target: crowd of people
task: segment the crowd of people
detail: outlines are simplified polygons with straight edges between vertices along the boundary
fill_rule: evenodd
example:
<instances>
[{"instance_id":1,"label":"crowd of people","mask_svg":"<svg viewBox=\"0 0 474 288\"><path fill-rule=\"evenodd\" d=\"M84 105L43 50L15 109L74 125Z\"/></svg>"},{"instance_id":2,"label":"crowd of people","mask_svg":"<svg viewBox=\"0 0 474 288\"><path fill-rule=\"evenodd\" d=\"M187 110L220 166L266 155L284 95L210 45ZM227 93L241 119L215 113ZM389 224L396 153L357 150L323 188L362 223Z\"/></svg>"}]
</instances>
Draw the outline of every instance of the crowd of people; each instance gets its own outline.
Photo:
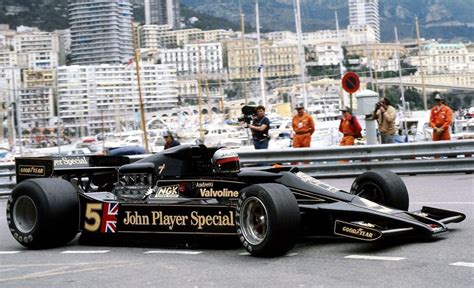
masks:
<instances>
[{"instance_id":1,"label":"crowd of people","mask_svg":"<svg viewBox=\"0 0 474 288\"><path fill-rule=\"evenodd\" d=\"M396 139L398 134L397 121L397 111L389 99L385 97L381 97L376 106L371 116L376 122L378 127L377 132L380 144L387 144L396 143ZM312 116L305 111L304 105L300 103L295 106L296 113L292 116L292 147L297 148L311 147L311 142L312 136L316 131L316 125ZM452 110L444 103L444 99L438 92L434 92L434 98L437 104L431 110L429 122L433 132L432 141L450 140L450 133L449 128L452 123ZM269 132L271 125L270 121L265 114L265 107L259 105L251 123L244 127L251 129L253 145L257 149L267 149L270 141ZM349 107L340 108L341 113L342 113L339 126L339 131L342 135L340 146L354 145L356 139L362 138L362 129L358 120Z\"/></svg>"},{"instance_id":2,"label":"crowd of people","mask_svg":"<svg viewBox=\"0 0 474 288\"><path fill-rule=\"evenodd\" d=\"M371 117L377 122L379 139L381 144L386 144L395 143L397 132L396 122L397 112L388 98L382 97L377 103ZM434 92L434 99L437 103L431 110L429 122L430 126L433 130L432 141L450 140L450 130L449 128L452 123L453 115L451 108L444 103L444 99L439 92ZM292 128L293 132L292 145L295 148L300 148L311 147L311 140L312 136L316 131L315 121L311 115L305 111L304 105L300 103L295 106L296 113L292 116ZM249 128L251 132L253 145L255 149L268 149L270 140L269 131L271 127L270 119L265 115L265 106L256 106L254 116L253 114L250 123L243 123L245 128ZM356 139L362 138L362 129L358 120L349 107L345 107L340 109L342 115L340 120L339 131L342 135L339 145L344 146L354 145ZM164 137L165 142L164 149L168 149L180 145L172 132L168 132Z\"/></svg>"}]
</instances>

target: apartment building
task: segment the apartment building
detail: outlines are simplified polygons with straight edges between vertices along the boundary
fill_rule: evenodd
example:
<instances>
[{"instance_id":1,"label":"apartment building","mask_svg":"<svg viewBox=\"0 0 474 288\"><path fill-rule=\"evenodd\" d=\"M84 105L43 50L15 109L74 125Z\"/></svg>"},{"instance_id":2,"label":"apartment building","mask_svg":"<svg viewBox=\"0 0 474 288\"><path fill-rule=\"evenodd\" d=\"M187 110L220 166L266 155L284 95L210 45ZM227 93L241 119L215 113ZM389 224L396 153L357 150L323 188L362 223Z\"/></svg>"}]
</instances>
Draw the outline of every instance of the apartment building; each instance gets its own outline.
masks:
<instances>
[{"instance_id":1,"label":"apartment building","mask_svg":"<svg viewBox=\"0 0 474 288\"><path fill-rule=\"evenodd\" d=\"M177 75L181 78L188 76L195 79L199 77L204 78L223 78L224 67L223 66L223 51L221 43L217 42L213 43L187 44L181 49L164 49L160 50L160 55L161 63L174 65L176 67Z\"/></svg>"},{"instance_id":2,"label":"apartment building","mask_svg":"<svg viewBox=\"0 0 474 288\"><path fill-rule=\"evenodd\" d=\"M161 42L158 36L165 31L168 31L172 28L168 25L142 25L137 27L138 43L139 47L142 48L156 49L162 47Z\"/></svg>"},{"instance_id":3,"label":"apartment building","mask_svg":"<svg viewBox=\"0 0 474 288\"><path fill-rule=\"evenodd\" d=\"M139 118L139 89L135 69L124 65L112 65L102 64L104 65L72 66L62 66L58 68L57 85L59 117L64 127L87 133L98 133L102 131L120 131L127 127L132 127ZM147 120L157 113L175 108L178 102L177 91L177 79L174 65L153 64L143 63L140 66L140 80L141 93L145 111L145 116Z\"/></svg>"},{"instance_id":4,"label":"apartment building","mask_svg":"<svg viewBox=\"0 0 474 288\"><path fill-rule=\"evenodd\" d=\"M8 49L4 49L3 51L0 47L0 67L10 67L17 66L18 64L18 55L15 51L11 51Z\"/></svg>"},{"instance_id":5,"label":"apartment building","mask_svg":"<svg viewBox=\"0 0 474 288\"><path fill-rule=\"evenodd\" d=\"M138 31L140 48L172 48L183 47L188 44L206 42L219 42L234 36L234 32L221 29L211 30L202 30L197 28L177 30L171 30L171 26L167 25L143 25L138 27Z\"/></svg>"},{"instance_id":6,"label":"apartment building","mask_svg":"<svg viewBox=\"0 0 474 288\"><path fill-rule=\"evenodd\" d=\"M193 42L204 41L204 36L201 29L195 28L190 29L177 30L161 31L157 36L158 40L162 47L171 48L182 47L185 45Z\"/></svg>"},{"instance_id":7,"label":"apartment building","mask_svg":"<svg viewBox=\"0 0 474 288\"><path fill-rule=\"evenodd\" d=\"M44 32L36 28L26 27L22 26L17 28L17 30L0 30L0 66L12 67L17 66L22 68L35 69L52 69L58 65L59 57L59 40L57 32Z\"/></svg>"},{"instance_id":8,"label":"apartment building","mask_svg":"<svg viewBox=\"0 0 474 288\"><path fill-rule=\"evenodd\" d=\"M407 54L407 50L402 44L390 43L375 43L368 45L364 44L358 45L352 45L346 46L348 56L349 55L357 55L363 58L363 62L367 65L369 61L371 67L379 71L394 71L398 70L398 63L396 60L396 55L397 51L400 58L404 58Z\"/></svg>"},{"instance_id":9,"label":"apartment building","mask_svg":"<svg viewBox=\"0 0 474 288\"><path fill-rule=\"evenodd\" d=\"M305 46L309 49L309 53L312 57L312 61L308 62L307 65L323 66L338 65L342 59L343 53L342 49L337 42L331 42L322 42L315 45L309 45Z\"/></svg>"},{"instance_id":10,"label":"apartment building","mask_svg":"<svg viewBox=\"0 0 474 288\"><path fill-rule=\"evenodd\" d=\"M70 26L71 42L71 60L72 64L81 65L116 64L127 62L133 55L132 30L132 5L129 0L72 0L68 2L68 17Z\"/></svg>"},{"instance_id":11,"label":"apartment building","mask_svg":"<svg viewBox=\"0 0 474 288\"><path fill-rule=\"evenodd\" d=\"M295 44L298 42L297 37L295 33L290 31L275 31L273 32L265 33L265 37L269 40L271 40L275 42L283 42ZM303 33L303 37L302 37L304 40L304 34L306 33Z\"/></svg>"},{"instance_id":12,"label":"apartment building","mask_svg":"<svg viewBox=\"0 0 474 288\"><path fill-rule=\"evenodd\" d=\"M15 101L17 96L16 93L21 87L21 69L16 67L4 67L0 66L0 100L3 102L10 103Z\"/></svg>"},{"instance_id":13,"label":"apartment building","mask_svg":"<svg viewBox=\"0 0 474 288\"><path fill-rule=\"evenodd\" d=\"M466 72L474 72L474 49L470 49L465 45L461 43L441 43L433 42L435 43L430 43L422 47L420 57L418 55L413 55L408 58L407 62L412 65L418 67L422 65L424 73L429 74L440 74ZM422 63L420 64L420 58Z\"/></svg>"},{"instance_id":14,"label":"apartment building","mask_svg":"<svg viewBox=\"0 0 474 288\"><path fill-rule=\"evenodd\" d=\"M20 114L18 118L21 124L21 131L27 130L36 127L49 127L50 120L54 115L54 109L55 105L54 100L54 87L38 86L31 86L31 88L23 88L19 91L19 95L17 103Z\"/></svg>"},{"instance_id":15,"label":"apartment building","mask_svg":"<svg viewBox=\"0 0 474 288\"><path fill-rule=\"evenodd\" d=\"M180 0L145 0L145 23L155 25L168 25L172 27L172 29L180 29Z\"/></svg>"},{"instance_id":16,"label":"apartment building","mask_svg":"<svg viewBox=\"0 0 474 288\"><path fill-rule=\"evenodd\" d=\"M315 46L321 43L330 42L340 42L341 46L362 44L369 43L376 43L376 37L374 29L368 25L350 25L345 29L339 29L339 36L336 30L318 30L318 31L302 33L302 41L304 46ZM264 34L264 37L269 40L291 44L295 44L298 42L296 34L290 31L277 31Z\"/></svg>"},{"instance_id":17,"label":"apartment building","mask_svg":"<svg viewBox=\"0 0 474 288\"><path fill-rule=\"evenodd\" d=\"M13 39L14 46L14 50L20 53L30 52L47 51L59 51L59 37L58 33L54 32L47 32L41 31L36 28L25 29L24 32L17 32Z\"/></svg>"},{"instance_id":18,"label":"apartment building","mask_svg":"<svg viewBox=\"0 0 474 288\"><path fill-rule=\"evenodd\" d=\"M380 28L379 5L378 0L348 0L349 12L349 25L368 25L372 27L375 32L376 42L380 42Z\"/></svg>"},{"instance_id":19,"label":"apartment building","mask_svg":"<svg viewBox=\"0 0 474 288\"><path fill-rule=\"evenodd\" d=\"M263 68L258 60L258 49L256 41L246 41L244 49L240 40L225 41L228 74L230 79L259 78L259 69L264 68L264 77L290 77L300 75L300 66L298 56L298 49L296 44L290 44L278 43L270 41L262 41L261 48L263 60Z\"/></svg>"},{"instance_id":20,"label":"apartment building","mask_svg":"<svg viewBox=\"0 0 474 288\"><path fill-rule=\"evenodd\" d=\"M24 88L43 87L55 87L56 83L56 69L46 69L42 70L34 69L22 69L22 82Z\"/></svg>"},{"instance_id":21,"label":"apartment building","mask_svg":"<svg viewBox=\"0 0 474 288\"><path fill-rule=\"evenodd\" d=\"M23 68L43 70L44 69L52 69L56 68L59 64L59 50L50 50L48 51L32 51L24 53L18 53L18 65Z\"/></svg>"}]
</instances>

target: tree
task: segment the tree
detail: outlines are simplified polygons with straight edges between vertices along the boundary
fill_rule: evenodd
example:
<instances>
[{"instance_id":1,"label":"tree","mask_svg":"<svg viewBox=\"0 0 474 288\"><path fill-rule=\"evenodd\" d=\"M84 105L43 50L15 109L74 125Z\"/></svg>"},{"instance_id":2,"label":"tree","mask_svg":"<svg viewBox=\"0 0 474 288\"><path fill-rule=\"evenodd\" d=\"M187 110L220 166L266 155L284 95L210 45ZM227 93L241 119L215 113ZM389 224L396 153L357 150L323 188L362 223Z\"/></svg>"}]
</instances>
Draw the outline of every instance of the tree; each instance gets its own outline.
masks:
<instances>
[{"instance_id":1,"label":"tree","mask_svg":"<svg viewBox=\"0 0 474 288\"><path fill-rule=\"evenodd\" d=\"M473 105L473 101L474 99L473 95L465 95L463 98L462 104L463 108L469 108Z\"/></svg>"},{"instance_id":2,"label":"tree","mask_svg":"<svg viewBox=\"0 0 474 288\"><path fill-rule=\"evenodd\" d=\"M65 127L64 132L63 134L68 137L72 137L76 135L76 131L74 129L70 128L66 128Z\"/></svg>"},{"instance_id":3,"label":"tree","mask_svg":"<svg viewBox=\"0 0 474 288\"><path fill-rule=\"evenodd\" d=\"M409 104L410 109L415 110L423 110L423 102L420 94L415 88L409 88L404 91L405 102ZM401 106L402 102L401 99L401 95L399 87L391 86L384 88L383 95L389 99L394 106Z\"/></svg>"},{"instance_id":4,"label":"tree","mask_svg":"<svg viewBox=\"0 0 474 288\"><path fill-rule=\"evenodd\" d=\"M40 132L39 128L35 127L33 127L31 131L31 134L34 135L38 134Z\"/></svg>"},{"instance_id":5,"label":"tree","mask_svg":"<svg viewBox=\"0 0 474 288\"><path fill-rule=\"evenodd\" d=\"M307 70L309 76L322 76L330 78L338 78L340 73L339 66L335 65L332 65L328 66L309 66Z\"/></svg>"},{"instance_id":6,"label":"tree","mask_svg":"<svg viewBox=\"0 0 474 288\"><path fill-rule=\"evenodd\" d=\"M416 110L423 110L424 108L424 106L421 94L414 88L410 88L405 90L405 101L410 104L411 109Z\"/></svg>"},{"instance_id":7,"label":"tree","mask_svg":"<svg viewBox=\"0 0 474 288\"><path fill-rule=\"evenodd\" d=\"M400 65L402 69L402 76L410 75L414 75L417 71L418 70L416 66L413 66L401 60ZM397 75L398 77L398 74Z\"/></svg>"}]
</instances>

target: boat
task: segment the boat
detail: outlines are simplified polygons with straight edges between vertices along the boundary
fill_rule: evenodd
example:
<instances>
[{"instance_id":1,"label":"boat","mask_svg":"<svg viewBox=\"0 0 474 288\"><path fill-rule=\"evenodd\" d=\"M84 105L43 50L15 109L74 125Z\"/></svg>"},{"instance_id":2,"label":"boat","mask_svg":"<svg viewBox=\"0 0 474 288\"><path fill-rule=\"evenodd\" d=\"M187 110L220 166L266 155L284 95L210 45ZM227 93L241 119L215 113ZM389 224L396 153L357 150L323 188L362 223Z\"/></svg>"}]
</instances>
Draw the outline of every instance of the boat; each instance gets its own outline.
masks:
<instances>
[{"instance_id":1,"label":"boat","mask_svg":"<svg viewBox=\"0 0 474 288\"><path fill-rule=\"evenodd\" d=\"M469 118L471 119L455 119L453 126L453 132L451 136L452 140L461 140L474 139L474 118Z\"/></svg>"}]
</instances>

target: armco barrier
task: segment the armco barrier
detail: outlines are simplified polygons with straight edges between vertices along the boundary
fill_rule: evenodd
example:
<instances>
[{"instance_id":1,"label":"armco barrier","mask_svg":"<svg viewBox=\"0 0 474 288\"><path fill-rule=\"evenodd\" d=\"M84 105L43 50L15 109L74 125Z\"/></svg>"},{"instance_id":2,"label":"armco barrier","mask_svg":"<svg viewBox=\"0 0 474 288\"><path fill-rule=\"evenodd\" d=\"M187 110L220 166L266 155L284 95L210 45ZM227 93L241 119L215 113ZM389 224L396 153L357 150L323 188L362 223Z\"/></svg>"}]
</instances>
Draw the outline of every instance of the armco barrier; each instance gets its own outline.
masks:
<instances>
[{"instance_id":1,"label":"armco barrier","mask_svg":"<svg viewBox=\"0 0 474 288\"><path fill-rule=\"evenodd\" d=\"M461 140L459 141L451 141L429 142L396 144L351 146L323 148L308 148L273 150L255 150L238 152L244 166L249 166L279 163L284 165L292 163L298 165L299 169L314 177L321 178L349 176L355 176L365 171L376 169L387 169L399 174L454 173L474 173L474 140Z\"/></svg>"},{"instance_id":2,"label":"armco barrier","mask_svg":"<svg viewBox=\"0 0 474 288\"><path fill-rule=\"evenodd\" d=\"M285 165L293 164L298 166L300 170L314 177L321 178L355 176L366 171L376 169L387 169L399 174L408 174L412 175L432 173L474 173L474 140L460 140L456 141L427 142L396 144L351 146L322 148L302 148L296 149L290 148L274 150L258 150L238 151L243 167L250 167L260 165L268 166L278 163ZM0 167L0 182L0 189L4 190L11 189L14 184L14 164L7 165L3 164Z\"/></svg>"},{"instance_id":3,"label":"armco barrier","mask_svg":"<svg viewBox=\"0 0 474 288\"><path fill-rule=\"evenodd\" d=\"M474 152L474 140L461 140L459 141L451 141L429 142L398 144L372 145L348 146L324 148L303 148L295 149L291 148L275 150L261 150L239 151L239 155L243 163L248 165L262 163L285 163L309 161L318 163L330 161L351 160L374 161L381 161L389 159L397 159L402 160L420 158L433 158L438 156L445 157L471 157Z\"/></svg>"}]
</instances>

